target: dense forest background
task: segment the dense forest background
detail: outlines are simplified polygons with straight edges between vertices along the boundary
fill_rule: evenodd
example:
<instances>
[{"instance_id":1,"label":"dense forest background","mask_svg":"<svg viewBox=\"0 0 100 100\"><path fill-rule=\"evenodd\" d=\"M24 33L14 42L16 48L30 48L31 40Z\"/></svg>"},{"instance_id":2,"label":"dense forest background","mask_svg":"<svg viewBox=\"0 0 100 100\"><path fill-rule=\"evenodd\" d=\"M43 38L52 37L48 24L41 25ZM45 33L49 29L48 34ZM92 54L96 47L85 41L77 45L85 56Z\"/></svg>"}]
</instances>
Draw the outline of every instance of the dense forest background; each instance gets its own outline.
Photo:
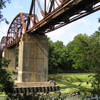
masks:
<instances>
[{"instance_id":1,"label":"dense forest background","mask_svg":"<svg viewBox=\"0 0 100 100\"><path fill-rule=\"evenodd\" d=\"M95 72L96 70L100 70L100 30L97 31L93 34L90 36L89 36L85 34L80 34L76 36L73 40L73 41L70 42L66 45L64 45L62 41L60 41L54 42L49 39L49 74L62 73L77 73L75 72L79 73L84 72L82 73L87 72Z\"/></svg>"}]
</instances>

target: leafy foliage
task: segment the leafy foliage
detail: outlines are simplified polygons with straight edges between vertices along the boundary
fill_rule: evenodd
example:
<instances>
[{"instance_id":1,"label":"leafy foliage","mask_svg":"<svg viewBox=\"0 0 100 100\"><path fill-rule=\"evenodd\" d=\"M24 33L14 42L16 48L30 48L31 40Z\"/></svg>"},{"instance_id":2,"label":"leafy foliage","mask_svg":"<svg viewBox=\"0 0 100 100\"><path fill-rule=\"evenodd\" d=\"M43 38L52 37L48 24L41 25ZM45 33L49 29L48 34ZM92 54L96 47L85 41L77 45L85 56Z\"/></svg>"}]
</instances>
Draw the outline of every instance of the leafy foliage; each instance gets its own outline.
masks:
<instances>
[{"instance_id":1,"label":"leafy foliage","mask_svg":"<svg viewBox=\"0 0 100 100\"><path fill-rule=\"evenodd\" d=\"M3 18L2 11L2 9L6 7L6 4L7 2L10 3L10 0L0 0L0 22L3 21L5 21L6 24L10 24L9 23L6 18Z\"/></svg>"},{"instance_id":2,"label":"leafy foliage","mask_svg":"<svg viewBox=\"0 0 100 100\"><path fill-rule=\"evenodd\" d=\"M93 35L89 36L85 34L80 34L75 37L73 41L72 41L67 45L65 46L62 41L52 42L50 39L49 42L49 73L53 73L70 72L96 72L96 68L98 70L100 66L100 32L98 31L96 31Z\"/></svg>"},{"instance_id":3,"label":"leafy foliage","mask_svg":"<svg viewBox=\"0 0 100 100\"><path fill-rule=\"evenodd\" d=\"M7 66L8 68L9 61L3 58L1 59L0 60L0 92L4 92L9 96L11 96L11 94L13 90L13 81L11 76L12 74L11 73L7 71Z\"/></svg>"},{"instance_id":4,"label":"leafy foliage","mask_svg":"<svg viewBox=\"0 0 100 100\"><path fill-rule=\"evenodd\" d=\"M74 40L67 45L67 48L69 56L69 60L72 60L73 62L72 66L76 69L80 69L78 70L86 72L92 71L93 72L95 68L100 65L100 61L99 63L100 59L100 32L97 32L95 33L91 36L90 37L85 34L84 35L80 34L75 37Z\"/></svg>"},{"instance_id":5,"label":"leafy foliage","mask_svg":"<svg viewBox=\"0 0 100 100\"><path fill-rule=\"evenodd\" d=\"M89 67L87 65L87 61L86 57L88 48L88 37L85 33L84 35L80 34L76 36L73 41L68 44L67 47L67 51L69 55L69 58L68 59L73 61L73 62L72 66L76 69L79 69L80 71L84 69L83 68L88 70Z\"/></svg>"},{"instance_id":6,"label":"leafy foliage","mask_svg":"<svg viewBox=\"0 0 100 100\"><path fill-rule=\"evenodd\" d=\"M49 41L49 73L57 73L66 72L67 71L68 72L70 68L68 68L70 64L71 63L67 62L67 57L66 46L62 43L64 42L59 41L55 42L55 43L50 40Z\"/></svg>"},{"instance_id":7,"label":"leafy foliage","mask_svg":"<svg viewBox=\"0 0 100 100\"><path fill-rule=\"evenodd\" d=\"M92 85L93 90L92 91L91 90L92 94L96 95L95 94L100 96L100 31L98 31L94 33L90 38L91 41L93 41L89 44L94 48L90 48L92 49L91 52L92 52L91 55L91 64L94 68L95 75L93 77L90 81Z\"/></svg>"}]
</instances>

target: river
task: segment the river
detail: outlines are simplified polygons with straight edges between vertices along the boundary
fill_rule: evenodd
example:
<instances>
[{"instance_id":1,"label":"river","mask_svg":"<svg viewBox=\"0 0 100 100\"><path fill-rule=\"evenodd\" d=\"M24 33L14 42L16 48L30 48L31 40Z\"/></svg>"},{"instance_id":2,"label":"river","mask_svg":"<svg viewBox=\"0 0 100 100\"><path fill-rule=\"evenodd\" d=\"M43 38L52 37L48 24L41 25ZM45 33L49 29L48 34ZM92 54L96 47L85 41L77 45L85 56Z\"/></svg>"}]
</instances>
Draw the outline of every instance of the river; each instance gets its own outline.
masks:
<instances>
[{"instance_id":1,"label":"river","mask_svg":"<svg viewBox=\"0 0 100 100\"><path fill-rule=\"evenodd\" d=\"M96 99L85 98L83 99L82 98L81 96L74 96L72 97L63 97L58 99L57 97L55 98L56 97L50 98L46 97L48 98L33 98L35 99L31 98L31 99L29 98L31 97L23 99L19 98L15 99L10 99L8 100L100 100L100 96L99 99L94 98ZM7 100L7 97L5 96L0 96L0 100Z\"/></svg>"},{"instance_id":2,"label":"river","mask_svg":"<svg viewBox=\"0 0 100 100\"><path fill-rule=\"evenodd\" d=\"M80 97L66 97L68 98L63 98L63 99L64 100L82 100L82 98ZM6 100L6 96L0 96L0 100ZM57 100L56 98L52 98L52 100ZM51 97L50 99L48 98L47 100L51 100ZM58 100L62 100L62 99L58 99ZM42 98L41 100L43 100ZM47 99L43 99L45 100ZM17 100L18 100L18 99L17 98ZM20 99L19 98L19 100L20 100ZM40 100L40 99L39 98L39 100Z\"/></svg>"}]
</instances>

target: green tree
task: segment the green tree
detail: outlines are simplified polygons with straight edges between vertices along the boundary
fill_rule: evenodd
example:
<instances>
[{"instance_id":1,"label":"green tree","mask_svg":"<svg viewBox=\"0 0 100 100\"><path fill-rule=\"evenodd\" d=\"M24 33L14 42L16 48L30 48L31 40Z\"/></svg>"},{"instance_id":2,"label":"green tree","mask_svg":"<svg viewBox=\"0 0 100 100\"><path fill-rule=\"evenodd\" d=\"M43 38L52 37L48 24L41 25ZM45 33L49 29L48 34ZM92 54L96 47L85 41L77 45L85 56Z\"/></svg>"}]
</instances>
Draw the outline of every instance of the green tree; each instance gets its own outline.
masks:
<instances>
[{"instance_id":1,"label":"green tree","mask_svg":"<svg viewBox=\"0 0 100 100\"><path fill-rule=\"evenodd\" d=\"M52 73L56 73L62 71L61 69L64 58L65 54L65 47L64 49L65 45L64 47L63 42L59 41L58 41L54 43L51 41L49 41L49 72Z\"/></svg>"},{"instance_id":2,"label":"green tree","mask_svg":"<svg viewBox=\"0 0 100 100\"><path fill-rule=\"evenodd\" d=\"M89 48L87 52L88 64L88 65L91 69L95 71L96 67L97 69L100 64L100 32L98 31L97 30L94 34L89 37L89 41L88 45L89 43L88 48Z\"/></svg>"},{"instance_id":3,"label":"green tree","mask_svg":"<svg viewBox=\"0 0 100 100\"><path fill-rule=\"evenodd\" d=\"M87 72L92 71L92 72L96 70L93 69L97 69L100 64L100 32L98 31L93 34L94 35L88 36L85 34L84 35L80 34L75 37L73 41L70 42L67 46L67 51L69 56L68 57L69 60L72 60L73 64L72 62L72 65L74 68L79 70L79 72L83 71Z\"/></svg>"},{"instance_id":4,"label":"green tree","mask_svg":"<svg viewBox=\"0 0 100 100\"><path fill-rule=\"evenodd\" d=\"M49 42L49 73L59 73L64 72L62 73L66 72L70 72L71 68L69 60L67 63L67 55L68 57L66 50L66 46L62 43L64 42L59 41L55 42L52 42L50 39Z\"/></svg>"},{"instance_id":5,"label":"green tree","mask_svg":"<svg viewBox=\"0 0 100 100\"><path fill-rule=\"evenodd\" d=\"M91 43L90 41L91 52L89 53L91 53L90 62L92 67L93 67L95 74L93 77L92 81L91 79L92 87L93 87L92 94L95 94L100 96L100 31L96 31L91 37L90 35L90 39Z\"/></svg>"},{"instance_id":6,"label":"green tree","mask_svg":"<svg viewBox=\"0 0 100 100\"><path fill-rule=\"evenodd\" d=\"M4 18L2 13L2 9L6 7L6 4L7 2L10 3L10 0L0 0L0 23L2 21L6 21L4 22L8 24L9 23L6 18Z\"/></svg>"},{"instance_id":7,"label":"green tree","mask_svg":"<svg viewBox=\"0 0 100 100\"><path fill-rule=\"evenodd\" d=\"M87 54L87 52L89 48L88 47L89 43L88 45L89 38L86 34L82 35L83 34L80 34L76 36L73 41L70 42L67 46L67 51L69 55L68 57L70 58L67 58L73 62L72 65L76 70L77 68L80 72L83 71L88 71L89 69L87 56L86 58Z\"/></svg>"},{"instance_id":8,"label":"green tree","mask_svg":"<svg viewBox=\"0 0 100 100\"><path fill-rule=\"evenodd\" d=\"M13 81L11 76L13 75L11 73L7 71L7 66L8 68L9 61L3 58L1 59L0 57L0 92L4 92L6 94L10 97L12 95L13 89Z\"/></svg>"},{"instance_id":9,"label":"green tree","mask_svg":"<svg viewBox=\"0 0 100 100\"><path fill-rule=\"evenodd\" d=\"M0 92L4 92L6 94L10 97L12 95L13 87L13 81L11 76L12 76L10 72L7 71L7 67L9 63L9 61L3 58L2 57L2 52L0 49ZM4 19L4 16L2 14L2 9L6 7L6 4L7 2L10 3L10 0L0 0L0 23L1 21L5 21L6 25L7 24L9 23L5 17Z\"/></svg>"}]
</instances>

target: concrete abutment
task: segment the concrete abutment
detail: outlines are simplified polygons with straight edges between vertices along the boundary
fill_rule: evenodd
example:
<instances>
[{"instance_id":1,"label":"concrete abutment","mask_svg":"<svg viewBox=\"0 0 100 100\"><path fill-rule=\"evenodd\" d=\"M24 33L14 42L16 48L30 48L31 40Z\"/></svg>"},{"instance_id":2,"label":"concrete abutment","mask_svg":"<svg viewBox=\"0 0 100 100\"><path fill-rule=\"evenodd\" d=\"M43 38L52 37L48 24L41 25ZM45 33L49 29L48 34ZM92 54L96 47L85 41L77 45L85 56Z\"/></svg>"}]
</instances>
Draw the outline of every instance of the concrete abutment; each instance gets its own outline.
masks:
<instances>
[{"instance_id":1,"label":"concrete abutment","mask_svg":"<svg viewBox=\"0 0 100 100\"><path fill-rule=\"evenodd\" d=\"M5 48L2 53L2 57L8 60L9 60L8 70L13 71L15 71L16 67L16 48Z\"/></svg>"},{"instance_id":2,"label":"concrete abutment","mask_svg":"<svg viewBox=\"0 0 100 100\"><path fill-rule=\"evenodd\" d=\"M33 34L35 35L31 34L24 34L21 39L19 45L18 66L18 78L17 82L19 83L26 82L46 82L48 79L48 41L46 36L45 35Z\"/></svg>"}]
</instances>

